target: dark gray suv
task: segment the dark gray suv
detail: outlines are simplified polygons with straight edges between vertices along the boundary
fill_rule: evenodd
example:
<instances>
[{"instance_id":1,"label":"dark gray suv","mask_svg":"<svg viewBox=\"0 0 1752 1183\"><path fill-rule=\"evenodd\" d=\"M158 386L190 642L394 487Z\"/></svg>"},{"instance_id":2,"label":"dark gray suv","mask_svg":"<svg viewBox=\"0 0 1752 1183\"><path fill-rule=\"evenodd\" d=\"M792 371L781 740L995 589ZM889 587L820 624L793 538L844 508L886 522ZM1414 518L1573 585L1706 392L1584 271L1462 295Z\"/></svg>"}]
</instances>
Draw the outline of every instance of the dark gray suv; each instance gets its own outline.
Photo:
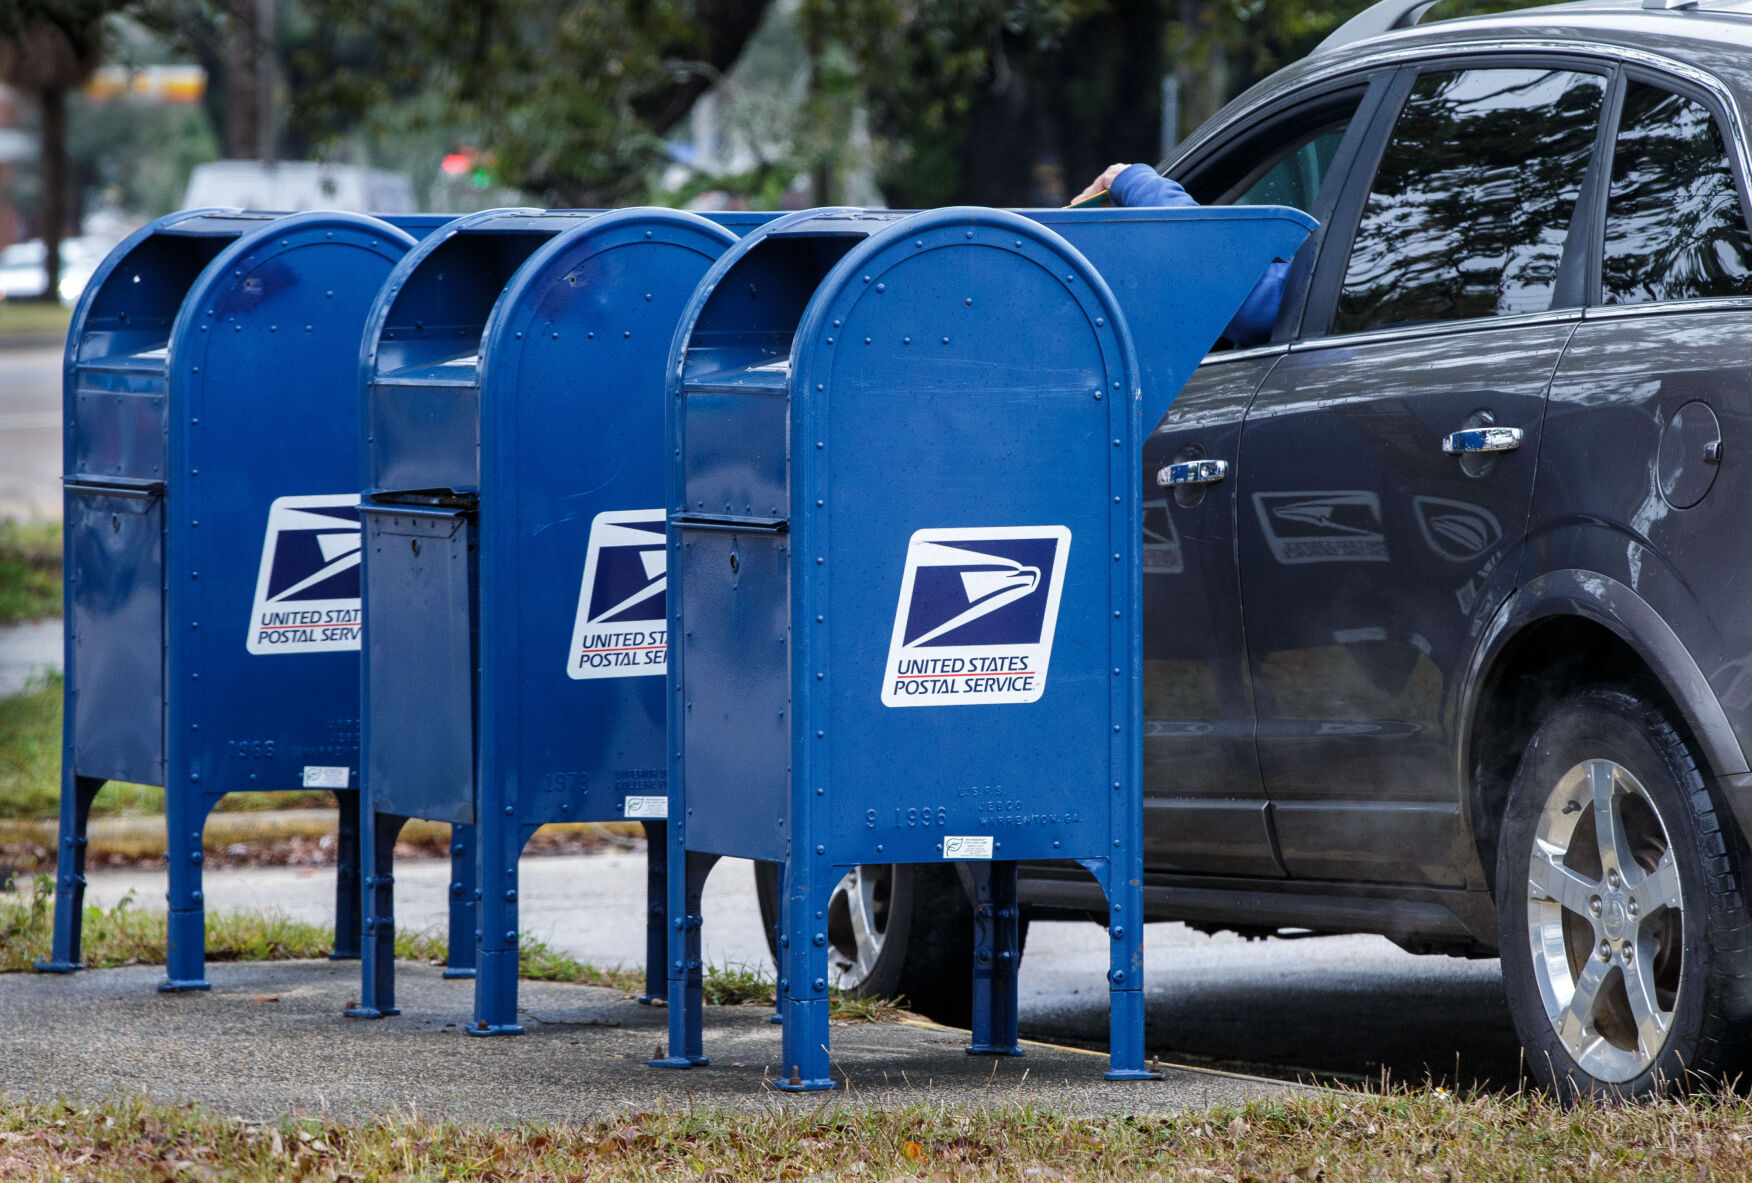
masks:
<instances>
[{"instance_id":1,"label":"dark gray suv","mask_svg":"<svg viewBox=\"0 0 1752 1183\"><path fill-rule=\"evenodd\" d=\"M1509 1003L1532 1070L1561 1091L1651 1092L1689 1072L1739 1074L1752 1036L1752 923L1744 880L1752 812L1752 257L1745 102L1752 101L1752 3L1580 3L1411 27L1424 4L1389 0L1216 115L1164 168L1203 203L1287 204L1313 212L1323 227L1294 261L1271 345L1213 351L1145 446L1146 899L1152 916L1212 930L1381 933L1414 952L1501 955ZM942 868L871 868L847 877L834 912L843 982L902 993L953 1017L968 932ZM1102 896L1090 879L1031 866L1023 891L1035 919L1099 915Z\"/></svg>"}]
</instances>

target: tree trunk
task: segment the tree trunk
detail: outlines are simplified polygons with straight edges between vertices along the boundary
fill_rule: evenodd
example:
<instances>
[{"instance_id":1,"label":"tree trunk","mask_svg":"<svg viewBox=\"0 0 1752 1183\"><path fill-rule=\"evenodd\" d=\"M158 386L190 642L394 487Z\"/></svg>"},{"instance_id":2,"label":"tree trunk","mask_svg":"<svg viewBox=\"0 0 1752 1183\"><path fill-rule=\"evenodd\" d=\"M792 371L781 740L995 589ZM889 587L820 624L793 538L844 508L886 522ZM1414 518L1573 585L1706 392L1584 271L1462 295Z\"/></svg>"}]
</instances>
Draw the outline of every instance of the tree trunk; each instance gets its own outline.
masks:
<instances>
[{"instance_id":1,"label":"tree trunk","mask_svg":"<svg viewBox=\"0 0 1752 1183\"><path fill-rule=\"evenodd\" d=\"M260 152L259 134L261 121L259 109L260 89L257 66L260 49L260 32L257 26L257 5L251 1L232 6L233 20L225 45L225 102L224 151L226 158L238 160L256 159Z\"/></svg>"},{"instance_id":2,"label":"tree trunk","mask_svg":"<svg viewBox=\"0 0 1752 1183\"><path fill-rule=\"evenodd\" d=\"M44 243L46 284L44 299L59 300L60 266L60 245L66 228L68 183L66 111L66 90L59 87L44 87L39 92L41 111L42 190L41 197L41 236Z\"/></svg>"}]
</instances>

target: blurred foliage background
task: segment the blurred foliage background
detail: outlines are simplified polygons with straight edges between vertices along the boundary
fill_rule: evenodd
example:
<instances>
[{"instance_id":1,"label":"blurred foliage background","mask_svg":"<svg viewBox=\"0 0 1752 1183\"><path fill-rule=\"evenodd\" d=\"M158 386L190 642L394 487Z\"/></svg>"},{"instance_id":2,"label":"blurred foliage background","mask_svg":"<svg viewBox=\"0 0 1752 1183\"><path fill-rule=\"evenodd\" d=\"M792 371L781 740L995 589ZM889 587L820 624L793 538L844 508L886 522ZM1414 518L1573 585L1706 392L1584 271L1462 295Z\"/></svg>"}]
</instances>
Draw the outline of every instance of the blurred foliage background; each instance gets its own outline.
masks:
<instances>
[{"instance_id":1,"label":"blurred foliage background","mask_svg":"<svg viewBox=\"0 0 1752 1183\"><path fill-rule=\"evenodd\" d=\"M74 216L101 202L143 218L175 208L190 167L204 159L317 159L390 168L409 176L428 208L457 210L513 201L568 207L644 202L796 206L822 203L1059 205L1110 161L1155 160L1232 96L1305 52L1364 5L1355 0L607 0L0 0L0 78L23 97L24 122L43 135L41 166L14 171L15 200L43 216L57 187ZM172 108L88 99L80 90L99 63L128 67L165 62L198 63L208 80L200 103ZM1479 5L1461 0L1437 11L1452 16ZM58 164L50 137L65 143Z\"/></svg>"}]
</instances>

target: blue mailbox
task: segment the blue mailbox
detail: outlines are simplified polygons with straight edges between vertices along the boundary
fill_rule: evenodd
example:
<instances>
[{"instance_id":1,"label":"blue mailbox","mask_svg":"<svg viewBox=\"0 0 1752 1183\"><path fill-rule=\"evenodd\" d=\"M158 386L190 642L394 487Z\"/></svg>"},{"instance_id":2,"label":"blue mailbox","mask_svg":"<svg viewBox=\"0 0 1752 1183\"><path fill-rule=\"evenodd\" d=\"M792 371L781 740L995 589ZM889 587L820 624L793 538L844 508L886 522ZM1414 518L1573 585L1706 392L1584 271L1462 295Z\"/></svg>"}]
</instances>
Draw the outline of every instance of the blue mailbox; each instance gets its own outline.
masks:
<instances>
[{"instance_id":1,"label":"blue mailbox","mask_svg":"<svg viewBox=\"0 0 1752 1183\"><path fill-rule=\"evenodd\" d=\"M65 972L80 968L86 825L93 800L107 779L165 786L170 905L165 990L205 989L201 835L206 815L226 792L331 788L340 804L335 957L359 956L358 781L359 519L357 509L357 358L365 317L377 289L415 239L385 220L336 212L287 215L208 210L169 215L131 236L97 269L78 306L69 332L64 371L66 678L60 842L53 956L38 969ZM422 232L431 220L414 216L407 223Z\"/></svg>"},{"instance_id":2,"label":"blue mailbox","mask_svg":"<svg viewBox=\"0 0 1752 1183\"><path fill-rule=\"evenodd\" d=\"M392 845L407 817L477 826L480 871L452 888L479 900L476 1006L471 1035L517 1034L517 866L520 852L537 827L550 822L639 819L648 833L648 997L664 996L666 560L662 503L663 370L680 310L709 266L735 241L735 234L701 216L655 208L606 213L496 210L460 219L408 255L384 289L371 319L364 360L365 710L367 937L359 1018L395 1014ZM727 215L739 229L765 220L765 215Z\"/></svg>"},{"instance_id":3,"label":"blue mailbox","mask_svg":"<svg viewBox=\"0 0 1752 1183\"><path fill-rule=\"evenodd\" d=\"M1146 423L1155 423L1271 260L1291 256L1313 223L1285 209L1007 212L953 208L910 215L821 210L778 221L746 237L709 272L682 321L669 367L671 722L670 1050L657 1066L701 1065L700 891L720 855L783 863L779 961L783 1089L829 1089L826 909L835 882L861 864L958 860L969 870L976 908L972 1053L1016 1054L1017 861L1074 860L1097 879L1109 900L1112 1079L1143 1077L1140 638L1141 448Z\"/></svg>"}]
</instances>

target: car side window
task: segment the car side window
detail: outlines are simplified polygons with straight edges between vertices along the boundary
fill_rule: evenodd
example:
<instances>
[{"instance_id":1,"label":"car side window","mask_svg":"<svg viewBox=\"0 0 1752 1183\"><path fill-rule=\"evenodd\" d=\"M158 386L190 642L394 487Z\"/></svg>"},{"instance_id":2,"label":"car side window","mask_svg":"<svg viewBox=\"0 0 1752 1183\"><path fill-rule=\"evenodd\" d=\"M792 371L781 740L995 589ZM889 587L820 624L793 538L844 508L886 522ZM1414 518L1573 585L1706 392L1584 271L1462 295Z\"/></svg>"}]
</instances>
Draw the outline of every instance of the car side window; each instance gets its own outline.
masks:
<instances>
[{"instance_id":1,"label":"car side window","mask_svg":"<svg viewBox=\"0 0 1752 1183\"><path fill-rule=\"evenodd\" d=\"M1610 305L1752 294L1752 244L1721 132L1709 110L1700 102L1646 83L1631 81L1626 88L1613 154L1605 223L1602 298Z\"/></svg>"},{"instance_id":2,"label":"car side window","mask_svg":"<svg viewBox=\"0 0 1752 1183\"><path fill-rule=\"evenodd\" d=\"M1564 246L1598 130L1607 79L1592 73L1533 67L1430 71L1420 75L1398 118L1379 165L1356 232L1333 319L1333 332L1348 333L1388 326L1544 311L1550 306Z\"/></svg>"},{"instance_id":3,"label":"car side window","mask_svg":"<svg viewBox=\"0 0 1752 1183\"><path fill-rule=\"evenodd\" d=\"M1210 204L1243 206L1280 205L1306 211L1311 210L1322 183L1335 158L1349 123L1349 115L1303 134L1274 156L1270 156Z\"/></svg>"}]
</instances>

